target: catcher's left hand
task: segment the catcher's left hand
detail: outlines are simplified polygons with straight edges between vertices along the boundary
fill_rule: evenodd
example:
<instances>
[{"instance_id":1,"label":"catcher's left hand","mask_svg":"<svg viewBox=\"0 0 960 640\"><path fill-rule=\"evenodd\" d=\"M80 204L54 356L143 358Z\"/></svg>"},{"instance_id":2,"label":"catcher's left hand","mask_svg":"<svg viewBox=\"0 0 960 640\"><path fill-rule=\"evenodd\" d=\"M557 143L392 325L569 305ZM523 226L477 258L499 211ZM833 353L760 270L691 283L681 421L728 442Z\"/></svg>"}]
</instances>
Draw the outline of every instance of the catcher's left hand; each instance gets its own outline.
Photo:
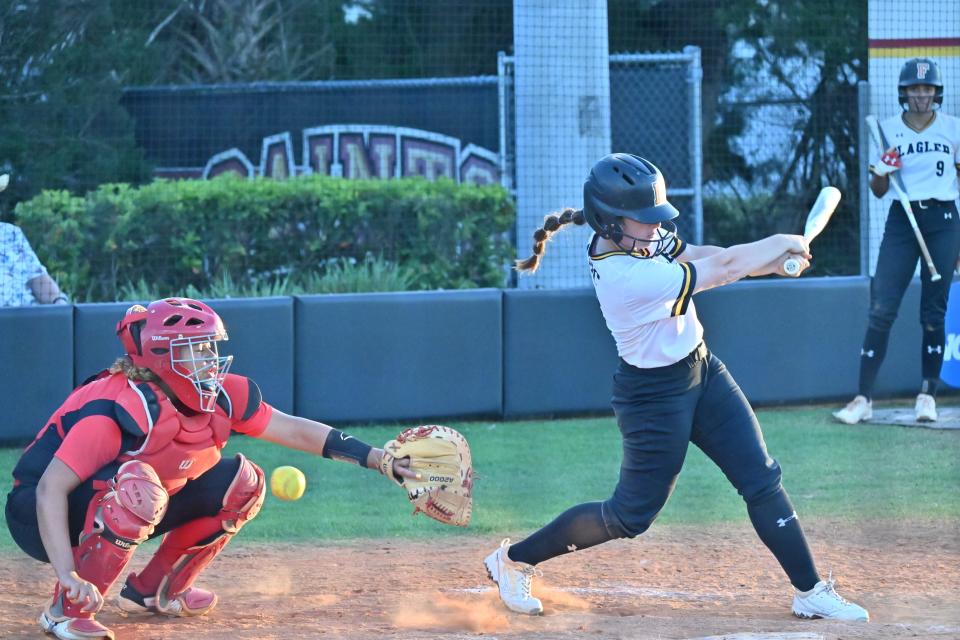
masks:
<instances>
[{"instance_id":1,"label":"catcher's left hand","mask_svg":"<svg viewBox=\"0 0 960 640\"><path fill-rule=\"evenodd\" d=\"M421 512L443 523L458 526L468 527L472 511L472 491L473 479L471 453L466 439L456 430L441 425L428 425L405 430L394 439L384 445L384 451L379 467L380 471L407 491L408 497L415 507L414 514ZM395 465L408 460L408 464L398 478Z\"/></svg>"}]
</instances>

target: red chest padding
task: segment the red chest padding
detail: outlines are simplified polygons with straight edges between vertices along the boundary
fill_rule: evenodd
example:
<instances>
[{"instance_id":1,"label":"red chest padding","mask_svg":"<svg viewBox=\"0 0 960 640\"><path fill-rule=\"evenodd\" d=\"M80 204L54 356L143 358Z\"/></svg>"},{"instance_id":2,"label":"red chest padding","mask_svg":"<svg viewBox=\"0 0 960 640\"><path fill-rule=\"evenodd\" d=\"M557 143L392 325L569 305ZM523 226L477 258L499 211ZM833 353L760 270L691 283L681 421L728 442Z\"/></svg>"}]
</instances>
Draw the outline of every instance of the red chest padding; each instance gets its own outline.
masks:
<instances>
[{"instance_id":1,"label":"red chest padding","mask_svg":"<svg viewBox=\"0 0 960 640\"><path fill-rule=\"evenodd\" d=\"M138 449L122 453L120 459L136 459L150 464L157 472L168 492L175 493L188 481L197 478L218 463L221 457L220 451L226 443L231 431L231 419L220 409L215 413L204 413L197 415L186 415L178 411L170 400L162 393L157 395L156 401L159 406L159 417L148 430Z\"/></svg>"}]
</instances>

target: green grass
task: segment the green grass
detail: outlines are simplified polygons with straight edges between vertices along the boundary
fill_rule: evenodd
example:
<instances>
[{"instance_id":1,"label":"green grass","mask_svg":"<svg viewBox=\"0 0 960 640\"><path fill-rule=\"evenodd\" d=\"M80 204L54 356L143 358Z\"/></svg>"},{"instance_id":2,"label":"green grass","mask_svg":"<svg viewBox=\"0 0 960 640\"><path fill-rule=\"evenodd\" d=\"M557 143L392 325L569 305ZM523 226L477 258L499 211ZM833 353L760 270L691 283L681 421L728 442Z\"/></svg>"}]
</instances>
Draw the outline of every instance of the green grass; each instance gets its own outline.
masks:
<instances>
[{"instance_id":1,"label":"green grass","mask_svg":"<svg viewBox=\"0 0 960 640\"><path fill-rule=\"evenodd\" d=\"M373 472L243 437L232 437L225 455L242 451L268 471L286 463L303 469L309 483L304 498L295 502L283 502L269 497L259 517L247 525L242 535L245 540L281 539L287 541L365 537L425 537L478 534L515 535L528 533L577 503L608 498L616 482L620 457L619 435L612 417L528 422L486 423L450 423L470 439L478 479L475 485L474 518L469 530L449 528L420 515L413 519L401 490ZM960 432L873 426L848 427L830 422L827 408L759 410L769 451L784 468L784 484L802 516L850 520L960 519ZM717 468L692 446L675 492L660 517L659 524L748 522L742 501ZM347 429L370 443L381 444L399 431L396 426L372 426ZM9 491L10 473L21 450L0 448L0 475ZM0 551L13 549L6 526L0 528Z\"/></svg>"}]
</instances>

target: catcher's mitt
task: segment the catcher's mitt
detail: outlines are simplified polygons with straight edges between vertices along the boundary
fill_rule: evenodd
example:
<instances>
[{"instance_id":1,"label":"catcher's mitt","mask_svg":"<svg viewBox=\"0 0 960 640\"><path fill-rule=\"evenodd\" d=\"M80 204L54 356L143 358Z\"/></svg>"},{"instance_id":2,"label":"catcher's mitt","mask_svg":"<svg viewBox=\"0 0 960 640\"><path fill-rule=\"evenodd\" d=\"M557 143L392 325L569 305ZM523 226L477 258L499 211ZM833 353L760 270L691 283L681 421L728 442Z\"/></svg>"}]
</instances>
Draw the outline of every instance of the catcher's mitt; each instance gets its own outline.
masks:
<instances>
[{"instance_id":1,"label":"catcher's mitt","mask_svg":"<svg viewBox=\"0 0 960 640\"><path fill-rule=\"evenodd\" d=\"M414 514L421 512L445 524L467 527L471 518L473 477L471 454L467 441L459 432L448 427L436 425L429 425L407 429L385 445L379 471L408 491L408 497L415 507ZM409 469L419 474L417 479L404 478L394 475L393 460L410 457Z\"/></svg>"}]
</instances>

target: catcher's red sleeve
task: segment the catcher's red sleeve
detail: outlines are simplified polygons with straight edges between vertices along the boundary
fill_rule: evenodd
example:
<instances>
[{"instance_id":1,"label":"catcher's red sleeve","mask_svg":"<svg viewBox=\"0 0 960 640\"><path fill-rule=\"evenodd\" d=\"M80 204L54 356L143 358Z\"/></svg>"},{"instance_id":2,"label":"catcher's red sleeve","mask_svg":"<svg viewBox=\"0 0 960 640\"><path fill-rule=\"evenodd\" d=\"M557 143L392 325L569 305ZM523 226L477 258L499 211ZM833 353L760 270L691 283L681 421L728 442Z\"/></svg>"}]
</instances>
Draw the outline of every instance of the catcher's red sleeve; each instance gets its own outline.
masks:
<instances>
[{"instance_id":1,"label":"catcher's red sleeve","mask_svg":"<svg viewBox=\"0 0 960 640\"><path fill-rule=\"evenodd\" d=\"M68 431L55 456L75 472L82 482L104 466L116 459L120 453L121 441L120 429L112 419L99 415L93 415L79 421Z\"/></svg>"}]
</instances>

